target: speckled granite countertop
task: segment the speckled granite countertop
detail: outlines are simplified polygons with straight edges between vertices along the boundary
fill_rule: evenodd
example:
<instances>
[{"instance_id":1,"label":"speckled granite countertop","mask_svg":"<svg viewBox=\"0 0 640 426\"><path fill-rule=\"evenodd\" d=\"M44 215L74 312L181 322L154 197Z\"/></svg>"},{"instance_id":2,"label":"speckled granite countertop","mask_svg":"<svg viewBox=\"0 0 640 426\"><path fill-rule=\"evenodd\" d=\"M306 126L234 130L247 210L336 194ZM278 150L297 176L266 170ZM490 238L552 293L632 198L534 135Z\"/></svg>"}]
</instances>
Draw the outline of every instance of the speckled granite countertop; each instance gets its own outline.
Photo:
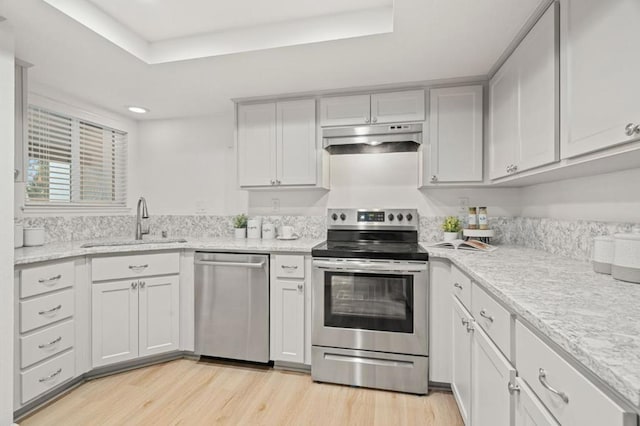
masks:
<instances>
[{"instance_id":1,"label":"speckled granite countertop","mask_svg":"<svg viewBox=\"0 0 640 426\"><path fill-rule=\"evenodd\" d=\"M491 253L484 253L430 248L423 244L432 257L448 258L462 270L501 300L515 313L527 321L589 369L598 377L640 410L640 285L616 281L611 276L598 274L592 271L590 264L527 248L503 246Z\"/></svg>"},{"instance_id":2,"label":"speckled granite countertop","mask_svg":"<svg viewBox=\"0 0 640 426\"><path fill-rule=\"evenodd\" d=\"M149 242L143 244L103 246L87 248L81 246L87 243L105 242L109 243L121 241L129 243L130 239L120 239L100 240L54 243L38 247L27 247L14 250L14 265L22 265L32 263L86 255L151 251L188 249L195 250L212 250L246 252L287 252L310 253L312 247L320 243L322 239L275 240L220 238L212 239L188 239L186 243L172 242L161 242L157 243Z\"/></svg>"}]
</instances>

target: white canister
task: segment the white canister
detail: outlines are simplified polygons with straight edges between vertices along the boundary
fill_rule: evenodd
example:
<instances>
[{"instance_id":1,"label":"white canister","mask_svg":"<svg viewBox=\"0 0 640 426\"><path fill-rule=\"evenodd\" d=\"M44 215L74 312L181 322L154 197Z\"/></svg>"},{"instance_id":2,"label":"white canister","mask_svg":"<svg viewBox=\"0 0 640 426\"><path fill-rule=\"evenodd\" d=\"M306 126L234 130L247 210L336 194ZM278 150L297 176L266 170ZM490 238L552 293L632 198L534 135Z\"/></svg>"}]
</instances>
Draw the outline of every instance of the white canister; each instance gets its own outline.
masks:
<instances>
[{"instance_id":1,"label":"white canister","mask_svg":"<svg viewBox=\"0 0 640 426\"><path fill-rule=\"evenodd\" d=\"M23 225L19 223L14 223L14 248L19 248L23 246L24 244L24 236L23 231L24 233Z\"/></svg>"},{"instance_id":2,"label":"white canister","mask_svg":"<svg viewBox=\"0 0 640 426\"><path fill-rule=\"evenodd\" d=\"M613 237L609 236L600 236L598 237L594 237L594 245L592 262L594 271L600 273L607 274L611 274L611 266L613 262L615 241Z\"/></svg>"},{"instance_id":3,"label":"white canister","mask_svg":"<svg viewBox=\"0 0 640 426\"><path fill-rule=\"evenodd\" d=\"M44 245L45 239L45 232L44 227L30 227L28 228L24 228L24 246L29 247L36 246L40 246Z\"/></svg>"},{"instance_id":4,"label":"white canister","mask_svg":"<svg viewBox=\"0 0 640 426\"><path fill-rule=\"evenodd\" d=\"M257 239L261 238L261 231L262 223L261 219L251 219L247 221L247 238L252 239Z\"/></svg>"},{"instance_id":5,"label":"white canister","mask_svg":"<svg viewBox=\"0 0 640 426\"><path fill-rule=\"evenodd\" d=\"M631 233L625 234L616 234L615 238L614 257L612 267L612 276L616 279L629 282L640 283L640 227L634 227Z\"/></svg>"},{"instance_id":6,"label":"white canister","mask_svg":"<svg viewBox=\"0 0 640 426\"><path fill-rule=\"evenodd\" d=\"M262 225L262 238L266 240L272 240L276 238L276 228L274 224L272 223L267 222Z\"/></svg>"}]
</instances>

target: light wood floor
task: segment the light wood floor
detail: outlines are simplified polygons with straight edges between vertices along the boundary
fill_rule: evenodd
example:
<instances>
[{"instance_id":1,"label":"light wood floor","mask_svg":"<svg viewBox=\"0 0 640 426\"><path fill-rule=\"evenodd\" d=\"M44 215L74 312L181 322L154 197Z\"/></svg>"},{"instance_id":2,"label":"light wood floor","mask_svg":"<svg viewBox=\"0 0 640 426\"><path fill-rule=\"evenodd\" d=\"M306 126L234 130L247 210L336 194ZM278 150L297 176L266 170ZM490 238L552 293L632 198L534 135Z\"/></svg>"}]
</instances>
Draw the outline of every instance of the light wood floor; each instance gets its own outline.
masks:
<instances>
[{"instance_id":1,"label":"light wood floor","mask_svg":"<svg viewBox=\"0 0 640 426\"><path fill-rule=\"evenodd\" d=\"M453 395L443 392L432 392L426 397L328 384L313 383L310 375L263 368L188 360L178 360L90 381L22 421L21 425L207 425L213 424L240 425L428 425L438 426L463 425Z\"/></svg>"}]
</instances>

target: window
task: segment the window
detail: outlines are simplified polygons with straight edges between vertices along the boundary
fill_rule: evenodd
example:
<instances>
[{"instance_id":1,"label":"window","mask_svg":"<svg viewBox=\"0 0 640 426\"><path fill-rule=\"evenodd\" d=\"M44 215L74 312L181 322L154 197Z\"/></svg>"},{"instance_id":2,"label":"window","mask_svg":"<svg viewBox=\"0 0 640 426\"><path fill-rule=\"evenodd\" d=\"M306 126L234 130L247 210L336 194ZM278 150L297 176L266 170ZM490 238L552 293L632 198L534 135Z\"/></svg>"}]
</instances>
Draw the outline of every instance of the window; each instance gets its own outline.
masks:
<instances>
[{"instance_id":1,"label":"window","mask_svg":"<svg viewBox=\"0 0 640 426\"><path fill-rule=\"evenodd\" d=\"M28 129L26 191L26 205L85 206L125 206L126 200L127 133L39 107L30 104L28 111Z\"/></svg>"}]
</instances>

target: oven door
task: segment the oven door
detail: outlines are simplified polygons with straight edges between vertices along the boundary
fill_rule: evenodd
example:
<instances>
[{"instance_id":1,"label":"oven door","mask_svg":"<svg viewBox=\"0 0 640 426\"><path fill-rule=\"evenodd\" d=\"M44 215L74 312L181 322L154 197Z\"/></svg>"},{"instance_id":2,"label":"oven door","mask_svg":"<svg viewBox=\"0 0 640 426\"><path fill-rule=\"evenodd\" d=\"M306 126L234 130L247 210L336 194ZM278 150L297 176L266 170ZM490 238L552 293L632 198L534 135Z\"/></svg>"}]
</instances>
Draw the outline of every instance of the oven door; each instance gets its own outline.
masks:
<instances>
[{"instance_id":1,"label":"oven door","mask_svg":"<svg viewBox=\"0 0 640 426\"><path fill-rule=\"evenodd\" d=\"M313 260L313 304L312 345L321 346L427 356L428 352L427 332L428 328L428 269L427 262L349 259L348 260L317 258Z\"/></svg>"}]
</instances>

